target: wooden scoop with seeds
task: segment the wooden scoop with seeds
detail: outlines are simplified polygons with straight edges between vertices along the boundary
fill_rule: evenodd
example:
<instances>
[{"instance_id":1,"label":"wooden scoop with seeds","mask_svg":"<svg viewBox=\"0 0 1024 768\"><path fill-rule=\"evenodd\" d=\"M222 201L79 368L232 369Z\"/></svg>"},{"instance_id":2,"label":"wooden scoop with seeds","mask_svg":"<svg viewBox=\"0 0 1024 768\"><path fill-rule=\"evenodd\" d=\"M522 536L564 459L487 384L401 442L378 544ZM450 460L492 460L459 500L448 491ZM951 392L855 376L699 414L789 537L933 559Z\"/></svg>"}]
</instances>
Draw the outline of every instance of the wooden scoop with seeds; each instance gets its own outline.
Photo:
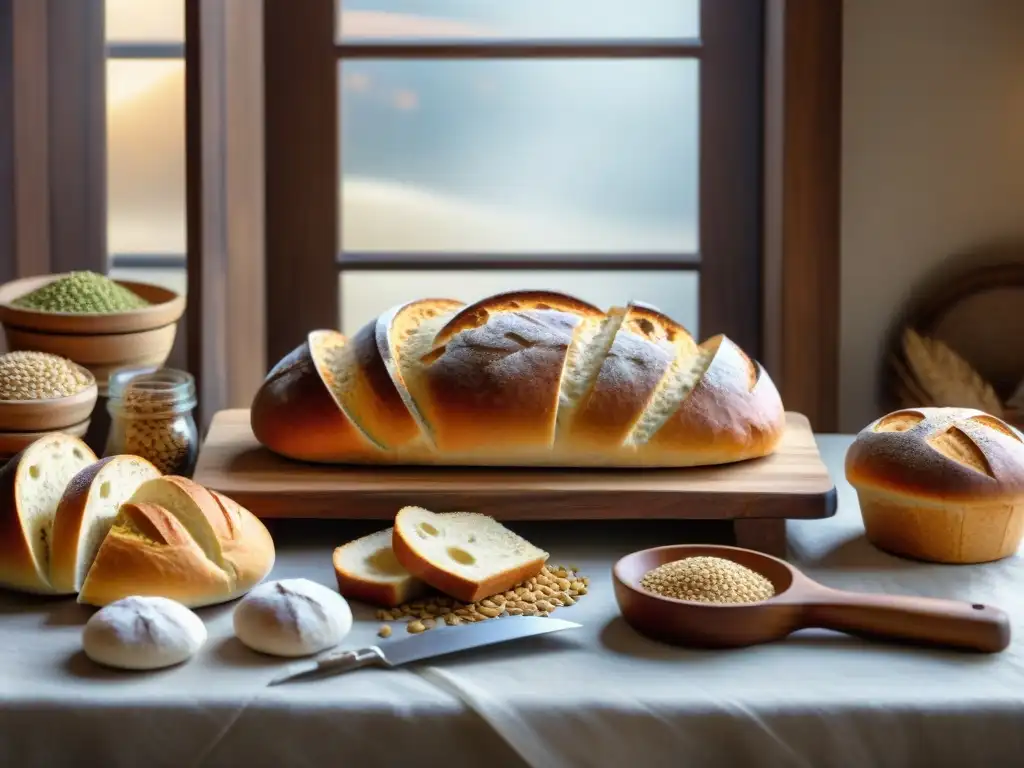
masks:
<instances>
[{"instance_id":1,"label":"wooden scoop with seeds","mask_svg":"<svg viewBox=\"0 0 1024 768\"><path fill-rule=\"evenodd\" d=\"M988 605L910 596L877 595L836 590L817 583L783 560L750 550L726 546L680 545L648 549L625 556L614 565L613 576L615 596L625 621L642 634L671 644L704 648L736 648L779 640L802 628L832 629L849 635L996 654L1010 644L1010 626L1006 613ZM659 580L648 577L658 569L686 558L723 558L755 572L772 584L774 596L752 602L701 602L670 597L649 588Z\"/></svg>"}]
</instances>

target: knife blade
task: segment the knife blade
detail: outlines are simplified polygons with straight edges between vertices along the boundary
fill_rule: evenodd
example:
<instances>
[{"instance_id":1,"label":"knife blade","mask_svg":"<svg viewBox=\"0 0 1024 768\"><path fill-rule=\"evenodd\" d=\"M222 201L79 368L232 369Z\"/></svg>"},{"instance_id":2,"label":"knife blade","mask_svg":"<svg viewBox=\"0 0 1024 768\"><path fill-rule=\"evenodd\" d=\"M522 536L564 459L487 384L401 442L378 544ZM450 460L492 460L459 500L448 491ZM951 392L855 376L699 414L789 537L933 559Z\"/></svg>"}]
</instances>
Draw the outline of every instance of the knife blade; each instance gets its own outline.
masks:
<instances>
[{"instance_id":1,"label":"knife blade","mask_svg":"<svg viewBox=\"0 0 1024 768\"><path fill-rule=\"evenodd\" d=\"M370 666L395 667L412 662L517 639L541 635L582 626L576 623L556 618L516 616L505 617L458 627L446 627L379 646L371 646L354 650L336 651L318 659L294 664L282 674L268 684L274 686L293 681L318 678L342 673Z\"/></svg>"}]
</instances>

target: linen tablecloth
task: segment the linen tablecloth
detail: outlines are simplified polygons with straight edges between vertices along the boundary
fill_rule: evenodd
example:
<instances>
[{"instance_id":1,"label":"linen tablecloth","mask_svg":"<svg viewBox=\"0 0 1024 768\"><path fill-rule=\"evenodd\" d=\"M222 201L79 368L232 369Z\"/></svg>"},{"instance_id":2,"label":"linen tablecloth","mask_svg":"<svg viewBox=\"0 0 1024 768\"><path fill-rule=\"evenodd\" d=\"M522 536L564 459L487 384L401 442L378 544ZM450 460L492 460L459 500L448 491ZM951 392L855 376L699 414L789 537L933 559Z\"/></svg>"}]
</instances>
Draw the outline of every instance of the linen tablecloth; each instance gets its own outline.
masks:
<instances>
[{"instance_id":1,"label":"linen tablecloth","mask_svg":"<svg viewBox=\"0 0 1024 768\"><path fill-rule=\"evenodd\" d=\"M231 605L202 610L211 638L198 657L181 667L156 673L118 673L97 668L80 653L81 628L90 611L73 603L0 594L0 766L287 766L291 768L337 766L532 766L548 768L755 766L764 767L1024 766L1024 562L1020 556L978 567L915 564L882 554L865 541L855 496L843 479L842 462L850 437L820 436L819 443L839 490L839 511L834 519L789 523L790 560L825 584L841 588L961 599L998 605L1013 617L1014 645L999 656L982 656L881 645L820 631L805 631L777 644L735 651L687 651L639 638L620 620L609 580L613 560L637 548L686 541L726 541L727 532L714 524L634 523L555 523L513 526L552 554L552 561L578 565L592 580L592 590L574 606L555 613L585 625L579 629L394 670L365 670L317 682L266 688L286 663L257 656L232 638ZM289 522L273 524L279 559L272 578L303 576L333 586L332 547L370 528L348 522ZM380 642L372 610L356 607L357 625L344 645L354 647Z\"/></svg>"}]
</instances>

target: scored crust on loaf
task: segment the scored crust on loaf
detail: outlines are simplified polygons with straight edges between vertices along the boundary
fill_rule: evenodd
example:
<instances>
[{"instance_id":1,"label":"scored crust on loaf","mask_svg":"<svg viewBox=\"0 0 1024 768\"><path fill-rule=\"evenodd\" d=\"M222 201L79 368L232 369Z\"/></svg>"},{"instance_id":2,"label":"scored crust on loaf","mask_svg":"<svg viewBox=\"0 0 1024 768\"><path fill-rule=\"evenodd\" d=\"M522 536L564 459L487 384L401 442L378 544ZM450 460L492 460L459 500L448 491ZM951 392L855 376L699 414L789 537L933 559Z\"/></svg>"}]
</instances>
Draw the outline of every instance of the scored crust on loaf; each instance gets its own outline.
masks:
<instances>
[{"instance_id":1,"label":"scored crust on loaf","mask_svg":"<svg viewBox=\"0 0 1024 768\"><path fill-rule=\"evenodd\" d=\"M644 414L650 412L651 405L659 391L666 392L665 386L672 386L673 365L694 356L698 347L686 329L652 307L633 302L628 308L619 311L621 318L612 337L603 343L608 345L598 357L588 386L575 403L560 402L559 423L559 442L570 445L578 452L606 453L624 448ZM570 407L573 417L563 419L562 408Z\"/></svg>"},{"instance_id":2,"label":"scored crust on loaf","mask_svg":"<svg viewBox=\"0 0 1024 768\"><path fill-rule=\"evenodd\" d=\"M334 345L327 372L310 377L310 367L292 361L263 385L254 400L252 422L256 438L268 448L288 457L316 461L374 463L419 463L506 466L686 466L728 463L768 455L776 449L785 427L785 414L777 389L762 367L722 335L698 345L686 329L653 307L636 302L607 312L569 295L543 291L515 291L492 296L469 305L450 299L415 300L384 313L347 343L338 332L319 332ZM381 385L382 365L390 381Z\"/></svg>"},{"instance_id":3,"label":"scored crust on loaf","mask_svg":"<svg viewBox=\"0 0 1024 768\"><path fill-rule=\"evenodd\" d=\"M308 334L307 339L273 367L257 391L252 403L250 421L253 432L258 441L291 458L304 461L331 463L355 460L382 453L344 413L323 379L314 357L315 348L322 358L324 339L332 339L338 332L317 330Z\"/></svg>"},{"instance_id":4,"label":"scored crust on loaf","mask_svg":"<svg viewBox=\"0 0 1024 768\"><path fill-rule=\"evenodd\" d=\"M998 501L1019 502L1024 500L1024 438L1019 431L1000 419L977 409L946 407L922 407L897 411L877 419L861 431L847 452L845 470L848 481L860 492L869 492L894 501L901 499L921 506L974 503L990 505Z\"/></svg>"},{"instance_id":5,"label":"scored crust on loaf","mask_svg":"<svg viewBox=\"0 0 1024 768\"><path fill-rule=\"evenodd\" d=\"M428 353L438 330L466 304L450 299L425 299L404 304L381 316L376 323L375 336L378 352L405 406L421 431L421 435L427 445L433 446L431 426L425 418L408 382L409 377L416 381L422 372L421 358Z\"/></svg>"},{"instance_id":6,"label":"scored crust on loaf","mask_svg":"<svg viewBox=\"0 0 1024 768\"><path fill-rule=\"evenodd\" d=\"M229 498L180 477L169 476L143 482L130 501L122 505L87 574L78 598L79 603L102 605L132 594L162 595L194 607L226 602L246 593L267 576L274 564L275 553L273 541L265 526L247 510Z\"/></svg>"},{"instance_id":7,"label":"scored crust on loaf","mask_svg":"<svg viewBox=\"0 0 1024 768\"><path fill-rule=\"evenodd\" d=\"M167 597L191 608L224 601L233 589L228 572L213 563L179 519L161 505L145 502L129 502L124 504L100 547L78 595L78 602L95 606L103 606L131 595Z\"/></svg>"},{"instance_id":8,"label":"scored crust on loaf","mask_svg":"<svg viewBox=\"0 0 1024 768\"><path fill-rule=\"evenodd\" d=\"M58 432L41 437L11 459L0 472L0 586L33 593L52 594L54 590L49 579L53 522L60 499L71 479L84 468L97 461L95 454L79 439Z\"/></svg>"},{"instance_id":9,"label":"scored crust on loaf","mask_svg":"<svg viewBox=\"0 0 1024 768\"><path fill-rule=\"evenodd\" d=\"M417 598L428 591L428 585L411 575L397 560L392 547L393 529L387 528L352 541L336 548L333 553L332 560L340 593L345 597L385 607L393 607Z\"/></svg>"},{"instance_id":10,"label":"scored crust on loaf","mask_svg":"<svg viewBox=\"0 0 1024 768\"><path fill-rule=\"evenodd\" d=\"M222 568L226 567L222 542L233 537L233 532L221 507L207 489L184 478L175 476L165 476L143 483L129 500L136 503L151 503L162 507L174 515L212 562Z\"/></svg>"},{"instance_id":11,"label":"scored crust on loaf","mask_svg":"<svg viewBox=\"0 0 1024 768\"><path fill-rule=\"evenodd\" d=\"M417 507L403 507L396 516L392 544L399 563L412 574L436 589L463 602L473 602L507 590L538 574L548 559L548 554L488 516L469 512L436 513Z\"/></svg>"},{"instance_id":12,"label":"scored crust on loaf","mask_svg":"<svg viewBox=\"0 0 1024 768\"><path fill-rule=\"evenodd\" d=\"M131 455L119 455L102 459L79 472L69 483L56 510L53 526L50 578L53 588L66 595L78 592L102 542L114 520L122 503L126 501L143 482L161 475L160 471L144 458Z\"/></svg>"},{"instance_id":13,"label":"scored crust on loaf","mask_svg":"<svg viewBox=\"0 0 1024 768\"><path fill-rule=\"evenodd\" d=\"M494 297L464 308L439 331L429 352L410 364L416 368L416 376L405 379L431 428L437 453L480 457L494 452L504 457L533 456L542 451L550 451L554 443L559 392L567 355L578 328L589 317L599 320L605 317L600 310L575 299L551 292L522 292Z\"/></svg>"}]
</instances>

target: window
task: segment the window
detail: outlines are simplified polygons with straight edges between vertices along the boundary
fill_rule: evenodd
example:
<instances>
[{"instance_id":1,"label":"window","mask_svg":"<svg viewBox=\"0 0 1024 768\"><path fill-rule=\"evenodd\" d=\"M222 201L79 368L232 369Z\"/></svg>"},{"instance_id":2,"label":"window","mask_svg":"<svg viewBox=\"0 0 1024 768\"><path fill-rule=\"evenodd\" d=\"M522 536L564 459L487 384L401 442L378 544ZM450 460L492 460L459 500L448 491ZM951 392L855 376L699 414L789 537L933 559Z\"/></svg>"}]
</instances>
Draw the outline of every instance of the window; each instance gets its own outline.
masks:
<instances>
[{"instance_id":1,"label":"window","mask_svg":"<svg viewBox=\"0 0 1024 768\"><path fill-rule=\"evenodd\" d=\"M320 295L328 258L340 275L332 313L347 334L395 303L431 294L468 300L517 287L567 291L605 307L635 298L657 305L702 337L724 331L758 354L760 165L763 8L755 0L578 0L481 3L474 0L315 0L287 18L283 0L268 0L268 12L281 11L267 27L268 121L278 109L295 117L268 138L268 193L279 207L296 206L292 217L269 208L268 271L282 258L290 263L275 269L296 295ZM328 77L336 99L335 135L305 133L296 94L276 92L297 83L319 96ZM267 310L277 327L297 319L269 349L272 360L289 349L313 313L271 290ZM299 247L273 224L276 217L320 229L315 212L331 217L333 260L324 248ZM327 184L309 177L334 165L337 196L333 207L312 198ZM294 160L304 153L309 174L275 180L273 168ZM325 47L325 55L294 55L298 40ZM327 19L334 33L328 39L320 28ZM326 122L323 111L306 122ZM310 13L312 4L332 8Z\"/></svg>"},{"instance_id":2,"label":"window","mask_svg":"<svg viewBox=\"0 0 1024 768\"><path fill-rule=\"evenodd\" d=\"M110 273L114 277L161 284L181 293L186 291L185 128L184 0L105 0L105 22L107 53L106 76L107 150L107 239Z\"/></svg>"}]
</instances>

